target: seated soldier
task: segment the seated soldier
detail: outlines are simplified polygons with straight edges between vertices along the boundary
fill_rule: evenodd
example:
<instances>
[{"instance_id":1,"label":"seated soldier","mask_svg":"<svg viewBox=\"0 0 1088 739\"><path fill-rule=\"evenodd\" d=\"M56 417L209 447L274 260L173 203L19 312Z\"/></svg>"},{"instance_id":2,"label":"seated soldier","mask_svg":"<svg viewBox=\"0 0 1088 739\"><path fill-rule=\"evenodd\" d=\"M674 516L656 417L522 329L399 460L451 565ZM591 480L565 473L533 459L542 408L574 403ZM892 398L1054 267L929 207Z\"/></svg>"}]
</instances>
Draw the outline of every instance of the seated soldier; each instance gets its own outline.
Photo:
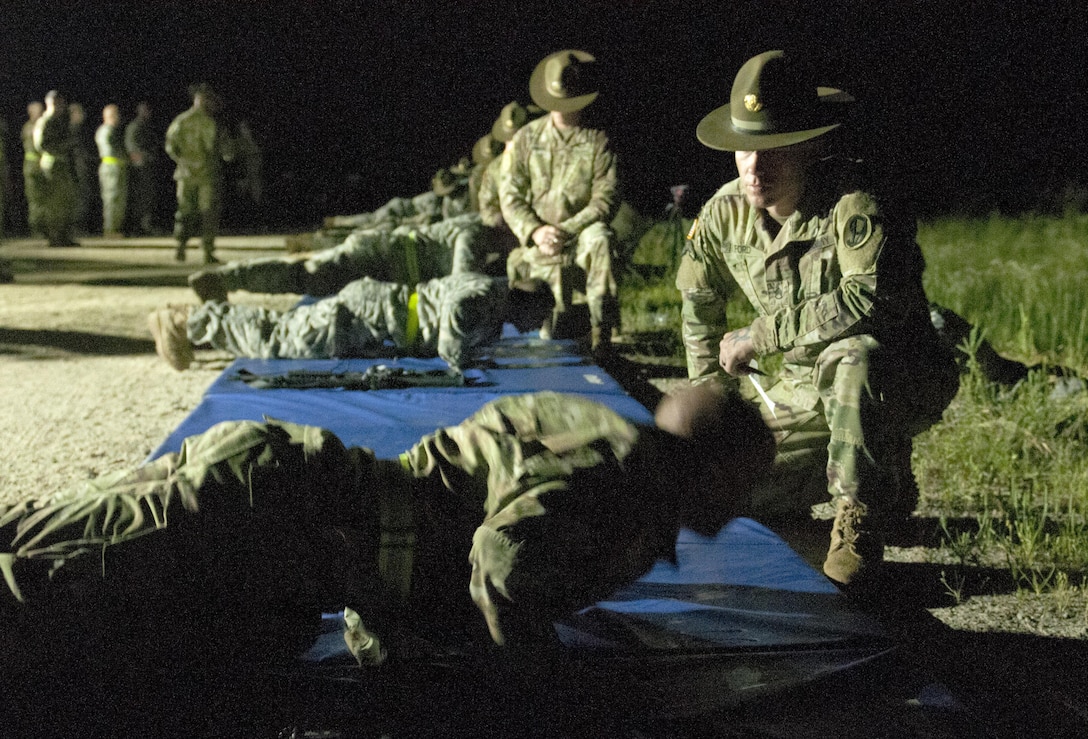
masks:
<instances>
[{"instance_id":1,"label":"seated soldier","mask_svg":"<svg viewBox=\"0 0 1088 739\"><path fill-rule=\"evenodd\" d=\"M107 660L121 668L112 681L143 664L171 672L206 664L293 661L312 640L321 612L350 608L347 641L362 664L379 664L401 634L484 646L484 624L494 644L524 644L552 638L551 624L642 576L659 558L671 558L681 526L711 536L743 510L749 491L773 459L773 440L751 404L706 385L679 391L661 401L653 427L638 426L590 399L553 393L510 395L490 402L462 423L427 434L397 460L379 460L366 448L345 446L331 431L272 420L223 422L182 442L181 449L134 469L106 474L68 490L0 509L0 614L3 667L15 676L59 668L101 671Z\"/></svg>"},{"instance_id":2,"label":"seated soldier","mask_svg":"<svg viewBox=\"0 0 1088 739\"><path fill-rule=\"evenodd\" d=\"M148 320L158 354L178 371L186 369L194 358L193 345L206 345L241 357L292 358L372 357L390 353L441 357L458 370L473 360L477 350L498 340L507 321L523 332L536 329L554 308L554 298L541 281L515 282L508 288L506 280L467 271L419 283L414 290L406 284L376 281L368 277L350 283L333 296L281 312L258 307L214 301L205 302L194 310L189 307L165 308L152 313Z\"/></svg>"},{"instance_id":3,"label":"seated soldier","mask_svg":"<svg viewBox=\"0 0 1088 739\"><path fill-rule=\"evenodd\" d=\"M423 281L463 272L475 272L497 276L505 275L506 246L492 229L485 227L477 214L468 214L419 227L402 226L392 230L357 230L339 246L308 255L261 258L234 262L193 273L189 278L190 285L202 301L227 301L229 291L242 290L258 293L293 293L318 297L333 295L350 283L363 277L411 285Z\"/></svg>"}]
</instances>

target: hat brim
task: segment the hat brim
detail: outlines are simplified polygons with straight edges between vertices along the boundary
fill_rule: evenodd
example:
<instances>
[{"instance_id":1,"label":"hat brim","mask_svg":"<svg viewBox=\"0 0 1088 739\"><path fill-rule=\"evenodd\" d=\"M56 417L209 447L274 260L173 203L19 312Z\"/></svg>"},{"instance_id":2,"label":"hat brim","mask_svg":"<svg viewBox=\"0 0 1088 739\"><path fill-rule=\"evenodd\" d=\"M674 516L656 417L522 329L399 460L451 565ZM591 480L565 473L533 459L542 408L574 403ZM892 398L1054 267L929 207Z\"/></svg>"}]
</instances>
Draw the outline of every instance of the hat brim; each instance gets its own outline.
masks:
<instances>
[{"instance_id":1,"label":"hat brim","mask_svg":"<svg viewBox=\"0 0 1088 739\"><path fill-rule=\"evenodd\" d=\"M833 123L823 126L788 132L772 133L763 133L739 130L733 126L731 108L730 104L725 104L706 115L698 124L696 134L699 141L709 148L724 151L758 151L789 146L815 138L839 127L841 123ZM841 106L854 100L849 94L837 89L820 87L818 91L821 104L828 107L828 119L832 112L841 112Z\"/></svg>"},{"instance_id":2,"label":"hat brim","mask_svg":"<svg viewBox=\"0 0 1088 739\"><path fill-rule=\"evenodd\" d=\"M548 93L544 80L544 70L548 61L562 55L572 55L582 62L595 62L595 57L587 52L574 49L567 49L550 54L538 63L531 75L529 84L531 97L534 103L549 112L573 112L583 109L593 102L598 96L600 92L594 92L574 97L565 98L555 97Z\"/></svg>"},{"instance_id":3,"label":"hat brim","mask_svg":"<svg viewBox=\"0 0 1088 739\"><path fill-rule=\"evenodd\" d=\"M493 124L491 131L492 138L496 140L504 143L512 139L516 130L511 132L506 130L502 125L502 120L498 119Z\"/></svg>"}]
</instances>

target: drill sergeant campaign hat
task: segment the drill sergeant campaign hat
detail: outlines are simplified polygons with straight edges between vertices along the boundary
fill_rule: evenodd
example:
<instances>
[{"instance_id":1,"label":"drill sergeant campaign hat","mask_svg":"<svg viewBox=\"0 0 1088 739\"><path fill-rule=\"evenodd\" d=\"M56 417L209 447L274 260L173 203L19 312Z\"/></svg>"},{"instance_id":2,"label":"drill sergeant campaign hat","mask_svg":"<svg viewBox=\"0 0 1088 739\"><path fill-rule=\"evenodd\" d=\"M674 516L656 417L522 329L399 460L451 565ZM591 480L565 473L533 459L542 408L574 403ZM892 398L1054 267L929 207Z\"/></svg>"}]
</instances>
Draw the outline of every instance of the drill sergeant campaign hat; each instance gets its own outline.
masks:
<instances>
[{"instance_id":1,"label":"drill sergeant campaign hat","mask_svg":"<svg viewBox=\"0 0 1088 739\"><path fill-rule=\"evenodd\" d=\"M531 116L540 114L543 110L535 105L523 106L518 101L512 101L504 106L494 123L491 130L491 135L496 141L506 142L512 139L515 133L529 121Z\"/></svg>"},{"instance_id":2,"label":"drill sergeant campaign hat","mask_svg":"<svg viewBox=\"0 0 1088 739\"><path fill-rule=\"evenodd\" d=\"M595 63L595 57L587 52L573 49L567 49L550 54L538 63L530 78L530 94L533 101L545 111L556 112L573 112L583 109L598 97Z\"/></svg>"},{"instance_id":3,"label":"drill sergeant campaign hat","mask_svg":"<svg viewBox=\"0 0 1088 739\"><path fill-rule=\"evenodd\" d=\"M808 69L779 49L753 56L739 70L733 84L729 103L714 110L701 120L697 128L697 139L709 148L726 151L758 151L787 146L818 137L839 127L845 104L854 101L851 96L838 89L818 86L811 81Z\"/></svg>"},{"instance_id":4,"label":"drill sergeant campaign hat","mask_svg":"<svg viewBox=\"0 0 1088 739\"><path fill-rule=\"evenodd\" d=\"M503 148L502 142L496 140L491 133L487 133L478 139L474 145L471 154L471 158L474 165L486 165L502 152Z\"/></svg>"}]
</instances>

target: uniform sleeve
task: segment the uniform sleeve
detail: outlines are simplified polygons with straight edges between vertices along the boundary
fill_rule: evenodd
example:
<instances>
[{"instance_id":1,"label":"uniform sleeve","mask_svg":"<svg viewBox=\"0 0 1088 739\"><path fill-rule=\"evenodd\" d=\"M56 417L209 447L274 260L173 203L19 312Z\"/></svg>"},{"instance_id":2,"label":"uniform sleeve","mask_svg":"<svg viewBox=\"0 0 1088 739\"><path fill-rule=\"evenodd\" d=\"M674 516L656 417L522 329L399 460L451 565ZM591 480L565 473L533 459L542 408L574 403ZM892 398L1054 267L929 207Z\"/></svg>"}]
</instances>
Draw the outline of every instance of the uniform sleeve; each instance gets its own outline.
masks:
<instances>
[{"instance_id":1,"label":"uniform sleeve","mask_svg":"<svg viewBox=\"0 0 1088 739\"><path fill-rule=\"evenodd\" d=\"M532 232L545 223L537 215L532 206L531 180L528 164L532 127L526 126L515 134L510 151L501 158L500 172L499 195L502 215L522 246L530 245Z\"/></svg>"},{"instance_id":2,"label":"uniform sleeve","mask_svg":"<svg viewBox=\"0 0 1088 739\"><path fill-rule=\"evenodd\" d=\"M615 155L611 149L606 135L598 131L595 135L592 157L589 167L592 171L592 190L590 199L586 206L570 217L561 222L558 226L567 233L578 234L588 226L597 222L609 223L615 215L619 205L617 194L617 168Z\"/></svg>"},{"instance_id":3,"label":"uniform sleeve","mask_svg":"<svg viewBox=\"0 0 1088 739\"><path fill-rule=\"evenodd\" d=\"M551 609L567 613L565 599L582 606L600 590L611 591L619 583L634 579L603 562L599 556L581 556L583 552L609 553L609 537L602 535L603 513L581 513L577 502L583 495L598 496L607 510L617 509L603 485L571 483L578 469L598 471L601 477L613 482L621 478L619 460L627 456L639 433L635 426L603 406L580 397L549 393L505 396L489 403L463 423L428 436L404 455L404 462L416 477L440 476L446 487L480 509L480 524L473 536L469 559L473 569L468 588L496 643L502 644L509 638L507 616L516 611L545 624L552 619ZM614 538L628 545L634 536L618 535ZM622 484L614 486L624 496L630 491Z\"/></svg>"},{"instance_id":4,"label":"uniform sleeve","mask_svg":"<svg viewBox=\"0 0 1088 739\"><path fill-rule=\"evenodd\" d=\"M833 252L841 277L836 287L802 300L795 305L755 319L752 325L752 337L759 355L792 352L791 360L819 351L833 341L855 334L871 332L880 321L882 293L893 294L896 280L910 279L911 275L883 274L890 271L880 268L880 257L889 239L884 222L873 198L862 193L854 193L841 198L832 215ZM913 234L903 234L908 242L913 243Z\"/></svg>"},{"instance_id":5,"label":"uniform sleeve","mask_svg":"<svg viewBox=\"0 0 1088 739\"><path fill-rule=\"evenodd\" d=\"M726 307L731 281L726 275L726 267L716 258L721 246L720 232L710 217L712 206L708 203L695 221L684 244L676 279L676 285L682 297L681 315L682 321L681 331L685 349L689 378L728 377L719 366L719 344L722 337L729 330Z\"/></svg>"},{"instance_id":6,"label":"uniform sleeve","mask_svg":"<svg viewBox=\"0 0 1088 739\"><path fill-rule=\"evenodd\" d=\"M437 344L437 354L454 368L462 368L473 360L481 347L497 341L501 334L503 310L505 302L505 290L499 282L471 273L463 273L444 278L449 290L441 297Z\"/></svg>"},{"instance_id":7,"label":"uniform sleeve","mask_svg":"<svg viewBox=\"0 0 1088 739\"><path fill-rule=\"evenodd\" d=\"M497 227L503 223L503 217L500 200L499 185L502 164L501 157L493 161L484 169L479 186L478 197L478 209L482 222L488 226Z\"/></svg>"}]
</instances>

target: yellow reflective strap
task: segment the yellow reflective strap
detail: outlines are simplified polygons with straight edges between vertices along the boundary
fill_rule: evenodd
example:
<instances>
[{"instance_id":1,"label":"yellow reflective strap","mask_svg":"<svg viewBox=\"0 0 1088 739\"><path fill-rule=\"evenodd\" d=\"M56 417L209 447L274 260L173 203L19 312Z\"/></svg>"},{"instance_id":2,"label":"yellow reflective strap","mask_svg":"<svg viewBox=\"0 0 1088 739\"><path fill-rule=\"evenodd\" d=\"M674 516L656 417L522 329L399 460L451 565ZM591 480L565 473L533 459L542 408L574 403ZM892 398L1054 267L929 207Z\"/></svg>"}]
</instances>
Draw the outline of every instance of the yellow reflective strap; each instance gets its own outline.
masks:
<instances>
[{"instance_id":1,"label":"yellow reflective strap","mask_svg":"<svg viewBox=\"0 0 1088 739\"><path fill-rule=\"evenodd\" d=\"M28 161L37 161L41 158L37 152L29 151L24 152L24 159Z\"/></svg>"},{"instance_id":2,"label":"yellow reflective strap","mask_svg":"<svg viewBox=\"0 0 1088 739\"><path fill-rule=\"evenodd\" d=\"M418 297L418 292L413 292L408 299L407 310L407 319L405 333L408 345L414 344L418 336L419 332Z\"/></svg>"},{"instance_id":3,"label":"yellow reflective strap","mask_svg":"<svg viewBox=\"0 0 1088 739\"><path fill-rule=\"evenodd\" d=\"M121 158L110 156L106 156L101 159L102 163L107 164L121 164L122 162Z\"/></svg>"}]
</instances>

